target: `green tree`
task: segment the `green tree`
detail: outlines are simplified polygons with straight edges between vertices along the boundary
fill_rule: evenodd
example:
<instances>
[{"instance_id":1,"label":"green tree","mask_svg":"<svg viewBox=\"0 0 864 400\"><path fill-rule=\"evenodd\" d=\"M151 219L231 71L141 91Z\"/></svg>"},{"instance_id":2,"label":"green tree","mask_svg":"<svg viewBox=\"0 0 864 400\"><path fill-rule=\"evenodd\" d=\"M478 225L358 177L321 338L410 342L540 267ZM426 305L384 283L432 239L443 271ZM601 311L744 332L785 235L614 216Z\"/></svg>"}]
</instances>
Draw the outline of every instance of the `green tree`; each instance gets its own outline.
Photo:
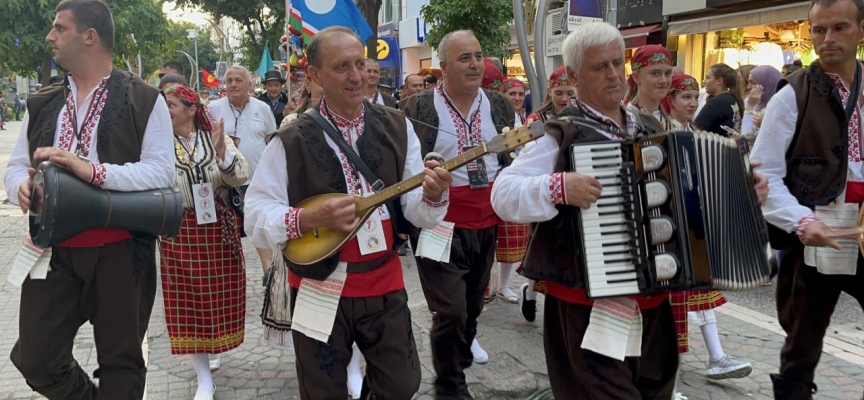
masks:
<instances>
[{"instance_id":1,"label":"green tree","mask_svg":"<svg viewBox=\"0 0 864 400\"><path fill-rule=\"evenodd\" d=\"M382 4L382 0L356 0L357 5L364 17L372 32L372 36L366 41L367 57L376 58L377 60L377 31L380 11Z\"/></svg>"},{"instance_id":2,"label":"green tree","mask_svg":"<svg viewBox=\"0 0 864 400\"><path fill-rule=\"evenodd\" d=\"M52 54L50 46L44 41L53 24L57 1L41 0L2 0L0 4L0 48L0 66L7 71L25 76L37 76L45 85L50 77ZM162 8L162 0L112 0L108 2L114 17L115 27L115 66L125 70L125 60L134 61L140 53L145 70L151 68L147 65L161 62L162 45L153 45L166 43L166 21ZM131 39L134 33L135 42Z\"/></svg>"},{"instance_id":3,"label":"green tree","mask_svg":"<svg viewBox=\"0 0 864 400\"><path fill-rule=\"evenodd\" d=\"M265 45L269 43L269 48L274 60L279 60L278 46L280 37L285 33L285 1L249 0L178 0L176 3L178 7L191 6L197 7L210 14L217 20L227 16L242 24L244 34L239 51L243 58L243 64L252 70L256 70Z\"/></svg>"},{"instance_id":4,"label":"green tree","mask_svg":"<svg viewBox=\"0 0 864 400\"><path fill-rule=\"evenodd\" d=\"M510 57L507 47L511 39L509 24L513 18L513 9L511 0L432 0L421 8L421 15L424 20L430 23L432 27L425 39L428 44L437 50L441 40L447 33L457 30L469 28L474 32L486 56L496 56L502 58Z\"/></svg>"},{"instance_id":5,"label":"green tree","mask_svg":"<svg viewBox=\"0 0 864 400\"><path fill-rule=\"evenodd\" d=\"M194 24L187 22L168 21L167 29L168 31L168 39L162 47L163 58L159 60L159 65L155 65L153 69L145 70L145 76L160 66L162 62L169 60L180 62L184 67L186 80L191 84L194 82L193 76L196 71L192 70L188 59L180 51L187 53L194 58L194 39L188 39L188 30L197 28ZM208 72L213 73L217 62L228 58L223 58L224 55L219 54L218 45L214 42L210 36L199 30L197 42L198 50L198 63L200 68L208 70Z\"/></svg>"}]
</instances>

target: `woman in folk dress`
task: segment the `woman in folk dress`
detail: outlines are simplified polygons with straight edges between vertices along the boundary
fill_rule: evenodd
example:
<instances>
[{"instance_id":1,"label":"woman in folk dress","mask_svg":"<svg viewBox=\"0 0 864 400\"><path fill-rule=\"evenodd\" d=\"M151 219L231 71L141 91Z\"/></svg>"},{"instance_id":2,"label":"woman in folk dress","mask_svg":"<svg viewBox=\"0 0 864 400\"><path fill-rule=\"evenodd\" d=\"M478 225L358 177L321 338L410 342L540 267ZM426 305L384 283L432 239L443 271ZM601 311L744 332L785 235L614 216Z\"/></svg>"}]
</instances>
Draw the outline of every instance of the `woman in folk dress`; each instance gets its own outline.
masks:
<instances>
[{"instance_id":1,"label":"woman in folk dress","mask_svg":"<svg viewBox=\"0 0 864 400\"><path fill-rule=\"evenodd\" d=\"M709 362L706 372L706 377L714 380L747 377L752 371L751 364L736 359L724 353L720 340L714 309L726 303L724 295L717 290L674 291L670 293L670 301L675 319L679 353L686 353L689 347L688 322L700 327L703 338L709 353ZM699 85L695 78L685 74L674 74L668 94L661 103L664 114L668 116L669 130L682 130L693 131L692 122L698 105ZM686 399L676 388L674 400Z\"/></svg>"},{"instance_id":2,"label":"woman in folk dress","mask_svg":"<svg viewBox=\"0 0 864 400\"><path fill-rule=\"evenodd\" d=\"M183 194L184 215L179 235L173 239L160 239L161 274L166 320L173 355L189 354L190 363L198 377L198 388L194 400L212 400L215 388L210 370L210 355L217 355L238 347L244 340L245 325L246 279L237 214L228 206L229 188L241 186L250 177L248 164L228 136L224 134L221 122L211 125L198 95L190 88L180 85L165 90L175 136L176 174L176 185Z\"/></svg>"}]
</instances>

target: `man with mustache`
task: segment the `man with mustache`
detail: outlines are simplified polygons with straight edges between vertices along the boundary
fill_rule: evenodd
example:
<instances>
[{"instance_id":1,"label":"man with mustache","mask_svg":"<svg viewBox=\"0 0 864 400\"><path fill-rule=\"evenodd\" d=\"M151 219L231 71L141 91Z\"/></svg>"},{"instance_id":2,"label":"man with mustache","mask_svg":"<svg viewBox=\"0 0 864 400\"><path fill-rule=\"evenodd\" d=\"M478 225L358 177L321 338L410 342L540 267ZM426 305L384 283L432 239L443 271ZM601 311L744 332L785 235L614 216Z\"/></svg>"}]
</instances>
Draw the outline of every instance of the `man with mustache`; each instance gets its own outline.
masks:
<instances>
[{"instance_id":1,"label":"man with mustache","mask_svg":"<svg viewBox=\"0 0 864 400\"><path fill-rule=\"evenodd\" d=\"M318 235L319 228L351 232L360 222L356 214L355 197L373 194L372 184L337 144L337 139L354 152L387 187L417 174L424 174L422 188L415 189L375 209L355 236L335 255L312 265L296 265L278 255L264 316L265 320L284 311L275 305L285 304L284 297L290 297L290 316L281 321L281 331L268 326L264 334L272 342L293 340L302 400L348 398L346 369L352 357L352 342L363 352L367 367L361 399L410 400L419 388L422 369L413 336L401 261L395 250L399 233L406 233L411 224L431 229L441 222L447 211L450 174L434 161L423 162L420 157L420 142L401 112L375 107L363 98L365 63L362 42L352 30L342 27L331 27L317 32L307 48L309 78L323 89L321 102L278 131L265 150L246 197L246 230L255 246L281 250L287 242L308 235ZM297 207L312 195L345 193L315 206ZM283 291L286 280L291 289ZM333 135L324 134L328 128Z\"/></svg>"},{"instance_id":2,"label":"man with mustache","mask_svg":"<svg viewBox=\"0 0 864 400\"><path fill-rule=\"evenodd\" d=\"M436 372L435 390L437 399L460 399L469 398L464 372L473 362L471 346L477 331L477 318L482 310L484 293L488 283L496 245L498 219L490 203L490 195L496 175L507 161L494 155L487 155L453 172L453 186L450 190L450 207L445 220L453 229L451 250L448 263L418 256L417 261L422 287L430 309L435 314L431 334L434 367ZM490 140L504 128L513 126L515 115L512 105L501 94L481 89L484 70L483 54L479 42L471 31L461 30L446 34L437 47L445 82L434 88L407 98L404 105L404 112L413 123L420 141L423 155L433 151L449 159ZM417 249L418 236L412 236L412 249Z\"/></svg>"},{"instance_id":3,"label":"man with mustache","mask_svg":"<svg viewBox=\"0 0 864 400\"><path fill-rule=\"evenodd\" d=\"M569 82L577 88L576 106L566 107L558 116L584 118L608 129L583 128L563 119L553 119L545 124L546 136L528 144L510 166L501 173L492 191L492 205L502 219L522 223L538 223L523 265L526 276L548 280L544 314L544 348L551 388L556 399L604 400L609 399L647 399L666 400L672 398L678 360L676 329L667 295L634 296L592 301L586 297L581 267L573 256L574 244L582 240L583 231L573 224L578 208L587 209L598 200L602 187L598 179L571 171L569 146L577 141L585 139L618 141L657 132L649 127L660 125L651 115L634 113L621 103L625 90L623 38L617 28L605 23L592 23L581 26L569 34L563 44L563 54ZM600 316L615 311L615 326L622 325L625 331L613 334ZM764 196L768 185L763 183L756 190Z\"/></svg>"},{"instance_id":4,"label":"man with mustache","mask_svg":"<svg viewBox=\"0 0 864 400\"><path fill-rule=\"evenodd\" d=\"M782 351L779 374L772 374L775 398L788 400L811 399L816 390L813 378L822 351L823 339L841 290L864 302L864 267L854 238L830 238L831 230L855 222L864 194L864 164L861 147L862 123L861 109L862 65L856 58L856 49L864 34L864 0L813 0L809 14L811 36L819 58L808 67L785 76L780 82L783 86L768 103L760 132L756 139L752 157L764 160L762 170L768 178L772 193L762 211L772 234L772 247L782 251L776 293L778 319L787 335Z\"/></svg>"}]
</instances>

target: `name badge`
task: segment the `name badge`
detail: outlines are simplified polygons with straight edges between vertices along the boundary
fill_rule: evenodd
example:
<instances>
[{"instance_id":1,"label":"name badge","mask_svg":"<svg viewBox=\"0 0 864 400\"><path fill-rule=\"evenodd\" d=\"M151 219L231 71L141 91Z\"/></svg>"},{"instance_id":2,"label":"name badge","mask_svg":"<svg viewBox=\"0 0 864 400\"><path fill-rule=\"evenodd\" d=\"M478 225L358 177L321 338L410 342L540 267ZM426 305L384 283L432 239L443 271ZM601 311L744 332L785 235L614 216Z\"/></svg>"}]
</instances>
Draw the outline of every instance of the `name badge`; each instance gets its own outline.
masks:
<instances>
[{"instance_id":1,"label":"name badge","mask_svg":"<svg viewBox=\"0 0 864 400\"><path fill-rule=\"evenodd\" d=\"M381 219L380 212L376 209L368 219L362 223L362 225L358 231L357 236L361 255L366 255L385 251L388 249Z\"/></svg>"},{"instance_id":2,"label":"name badge","mask_svg":"<svg viewBox=\"0 0 864 400\"><path fill-rule=\"evenodd\" d=\"M211 183L193 184L192 186L192 190L197 222L200 225L215 223L217 220L214 192Z\"/></svg>"},{"instance_id":3,"label":"name badge","mask_svg":"<svg viewBox=\"0 0 864 400\"><path fill-rule=\"evenodd\" d=\"M486 167L484 159L482 157L470 162L466 166L468 175L469 185L471 189L478 189L487 188L489 185L489 181ZM464 147L462 152L467 152L473 148L473 147Z\"/></svg>"}]
</instances>

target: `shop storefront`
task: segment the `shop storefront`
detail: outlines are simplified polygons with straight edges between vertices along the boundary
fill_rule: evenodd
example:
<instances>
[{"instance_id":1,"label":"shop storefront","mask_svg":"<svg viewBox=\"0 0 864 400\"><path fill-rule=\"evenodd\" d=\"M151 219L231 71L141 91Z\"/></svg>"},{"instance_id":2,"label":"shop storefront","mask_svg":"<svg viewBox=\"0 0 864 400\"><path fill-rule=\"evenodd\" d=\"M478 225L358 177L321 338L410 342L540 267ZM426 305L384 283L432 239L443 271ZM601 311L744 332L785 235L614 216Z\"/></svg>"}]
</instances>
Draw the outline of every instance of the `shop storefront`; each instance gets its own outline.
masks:
<instances>
[{"instance_id":1,"label":"shop storefront","mask_svg":"<svg viewBox=\"0 0 864 400\"><path fill-rule=\"evenodd\" d=\"M716 0L682 0L671 2L665 2L663 11L667 19L667 48L676 51L677 63L688 74L701 78L710 66L719 63L724 63L734 68L744 65L770 65L780 70L797 59L807 66L815 58L807 20L810 2L766 1Z\"/></svg>"}]
</instances>

